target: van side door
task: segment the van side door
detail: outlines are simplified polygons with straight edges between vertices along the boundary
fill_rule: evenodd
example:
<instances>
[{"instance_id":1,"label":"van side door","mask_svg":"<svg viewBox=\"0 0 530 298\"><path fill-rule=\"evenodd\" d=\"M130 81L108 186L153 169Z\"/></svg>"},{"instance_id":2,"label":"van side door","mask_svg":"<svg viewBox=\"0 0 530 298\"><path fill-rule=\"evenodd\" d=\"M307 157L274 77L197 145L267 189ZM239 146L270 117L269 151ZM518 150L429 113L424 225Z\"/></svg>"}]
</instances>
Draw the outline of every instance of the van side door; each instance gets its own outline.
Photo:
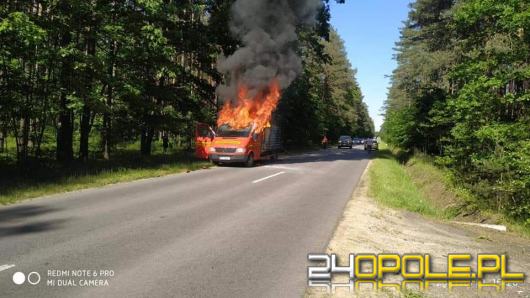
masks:
<instances>
[{"instance_id":1,"label":"van side door","mask_svg":"<svg viewBox=\"0 0 530 298\"><path fill-rule=\"evenodd\" d=\"M198 123L195 130L195 156L200 159L208 159L210 147L212 143L214 136L211 128L208 124L202 123Z\"/></svg>"}]
</instances>

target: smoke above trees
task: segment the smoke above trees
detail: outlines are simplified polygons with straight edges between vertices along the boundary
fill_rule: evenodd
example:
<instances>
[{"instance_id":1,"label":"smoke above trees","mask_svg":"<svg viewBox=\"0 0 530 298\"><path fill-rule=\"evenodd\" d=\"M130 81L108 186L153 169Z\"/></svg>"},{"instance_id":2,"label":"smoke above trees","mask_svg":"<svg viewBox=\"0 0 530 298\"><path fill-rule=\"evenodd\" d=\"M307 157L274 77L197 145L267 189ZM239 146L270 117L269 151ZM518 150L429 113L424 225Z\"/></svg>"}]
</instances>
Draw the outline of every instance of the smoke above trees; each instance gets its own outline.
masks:
<instances>
[{"instance_id":1,"label":"smoke above trees","mask_svg":"<svg viewBox=\"0 0 530 298\"><path fill-rule=\"evenodd\" d=\"M217 69L225 75L225 84L220 85L217 89L217 93L221 101L236 100L239 87L243 85L247 88L248 93L251 97L268 89L272 80L276 80L282 89L287 88L301 72L302 68L301 58L296 54L296 44L298 40L296 29L298 25L315 26L317 13L322 6L321 0L272 0L268 1L256 0L236 0L231 9L231 19L230 28L233 35L241 40L242 46L233 55L219 58Z\"/></svg>"}]
</instances>

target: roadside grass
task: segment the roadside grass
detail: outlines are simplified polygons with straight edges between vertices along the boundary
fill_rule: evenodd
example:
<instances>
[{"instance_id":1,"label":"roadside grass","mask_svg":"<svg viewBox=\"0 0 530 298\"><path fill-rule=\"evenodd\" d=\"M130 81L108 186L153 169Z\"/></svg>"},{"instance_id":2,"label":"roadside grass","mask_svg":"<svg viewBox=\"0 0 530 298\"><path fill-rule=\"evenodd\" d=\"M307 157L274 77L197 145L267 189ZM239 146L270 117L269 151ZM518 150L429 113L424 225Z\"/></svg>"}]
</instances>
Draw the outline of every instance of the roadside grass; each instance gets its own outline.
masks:
<instances>
[{"instance_id":1,"label":"roadside grass","mask_svg":"<svg viewBox=\"0 0 530 298\"><path fill-rule=\"evenodd\" d=\"M461 214L473 214L476 210L474 203L474 198L470 192L465 188L456 186L454 182L454 178L450 171L436 166L432 157L422 154L415 154L406 161L401 164L407 175L411 177L412 181L429 203L438 210L442 210L441 217L448 218L454 218Z\"/></svg>"},{"instance_id":2,"label":"roadside grass","mask_svg":"<svg viewBox=\"0 0 530 298\"><path fill-rule=\"evenodd\" d=\"M427 297L425 293L418 291L406 289L404 289L401 293L401 295L400 296L404 298L420 298Z\"/></svg>"},{"instance_id":3,"label":"roadside grass","mask_svg":"<svg viewBox=\"0 0 530 298\"><path fill-rule=\"evenodd\" d=\"M461 221L480 222L506 225L509 230L530 239L530 227L523 222L513 220L502 214L491 210L485 209L469 190L459 184L449 170L436 166L432 157L422 154L408 154L398 149L390 149L384 142L376 154L369 172L370 182L369 194L379 202L390 207L402 209L441 219L451 219Z\"/></svg>"},{"instance_id":4,"label":"roadside grass","mask_svg":"<svg viewBox=\"0 0 530 298\"><path fill-rule=\"evenodd\" d=\"M404 168L398 161L395 155L382 143L381 148L377 153L372 165L369 170L370 186L369 191L369 195L373 197L379 202L385 205L395 208L403 209L429 216L440 217L443 213L427 200L415 184L410 176L406 174Z\"/></svg>"},{"instance_id":5,"label":"roadside grass","mask_svg":"<svg viewBox=\"0 0 530 298\"><path fill-rule=\"evenodd\" d=\"M52 160L46 160L30 161L23 166L4 161L0 163L0 205L12 204L18 201L54 194L72 191L147 178L157 177L211 167L209 162L195 160L192 155L186 152L175 152L171 154L156 154L150 157L140 157L137 152L125 151L120 151L109 161L98 159L85 162L75 161L65 165L59 164Z\"/></svg>"},{"instance_id":6,"label":"roadside grass","mask_svg":"<svg viewBox=\"0 0 530 298\"><path fill-rule=\"evenodd\" d=\"M23 200L49 195L96 187L141 179L158 177L213 167L209 162L196 160L192 154L184 149L174 146L169 149L168 153L164 153L160 142L154 142L151 157L142 157L138 152L139 144L136 142L117 144L110 160L104 160L98 157L96 140L90 159L85 162L75 160L67 164L60 164L54 160L54 149L53 144L43 144L43 157L37 160L28 160L23 166L16 163L16 151L14 139L10 138L7 143L9 149L0 154L0 205L8 205ZM285 154L297 154L309 152L316 150L318 146L301 146L287 149Z\"/></svg>"}]
</instances>

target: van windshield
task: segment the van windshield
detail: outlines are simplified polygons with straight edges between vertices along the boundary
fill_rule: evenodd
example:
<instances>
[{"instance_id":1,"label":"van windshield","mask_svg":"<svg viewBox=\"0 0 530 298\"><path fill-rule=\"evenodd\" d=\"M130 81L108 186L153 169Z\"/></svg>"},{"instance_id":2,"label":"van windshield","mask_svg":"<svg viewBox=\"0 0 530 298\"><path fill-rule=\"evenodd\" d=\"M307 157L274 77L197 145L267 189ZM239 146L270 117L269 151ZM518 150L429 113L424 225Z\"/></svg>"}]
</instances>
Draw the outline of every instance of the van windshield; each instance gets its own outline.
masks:
<instances>
[{"instance_id":1,"label":"van windshield","mask_svg":"<svg viewBox=\"0 0 530 298\"><path fill-rule=\"evenodd\" d=\"M229 126L229 125L225 124L218 127L217 136L220 137L248 137L251 131L251 127L250 126L246 128L240 129L234 129Z\"/></svg>"}]
</instances>

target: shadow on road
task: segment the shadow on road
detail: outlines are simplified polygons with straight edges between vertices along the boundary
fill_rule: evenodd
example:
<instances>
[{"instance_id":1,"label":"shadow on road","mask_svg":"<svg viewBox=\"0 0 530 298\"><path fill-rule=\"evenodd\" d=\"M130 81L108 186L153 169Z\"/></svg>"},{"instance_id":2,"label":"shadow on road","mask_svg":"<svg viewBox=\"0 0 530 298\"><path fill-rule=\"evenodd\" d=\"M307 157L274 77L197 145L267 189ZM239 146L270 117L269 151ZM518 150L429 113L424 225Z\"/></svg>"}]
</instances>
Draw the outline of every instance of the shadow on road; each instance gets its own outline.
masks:
<instances>
[{"instance_id":1,"label":"shadow on road","mask_svg":"<svg viewBox=\"0 0 530 298\"><path fill-rule=\"evenodd\" d=\"M345 149L330 148L311 152L283 155L278 160L264 160L256 162L256 166L273 165L273 164L282 165L280 164L288 165L319 162L331 162L343 160L346 161L371 159L375 155L375 151L365 151L361 148ZM226 164L220 166L227 167L246 168L244 164L239 164L235 163L233 164Z\"/></svg>"},{"instance_id":2,"label":"shadow on road","mask_svg":"<svg viewBox=\"0 0 530 298\"><path fill-rule=\"evenodd\" d=\"M281 164L299 164L303 163L326 162L344 161L361 160L365 160L370 159L376 154L372 151L365 151L362 149L357 148L349 149L341 149L331 148L333 149L328 149L311 152L299 155L288 155L281 158L274 163Z\"/></svg>"},{"instance_id":3,"label":"shadow on road","mask_svg":"<svg viewBox=\"0 0 530 298\"><path fill-rule=\"evenodd\" d=\"M58 211L59 209L55 208L36 206L27 206L7 207L0 210L0 238L11 236L23 235L27 234L44 232L60 228L65 221L64 219L58 220L43 220L33 221L32 219L39 216Z\"/></svg>"},{"instance_id":4,"label":"shadow on road","mask_svg":"<svg viewBox=\"0 0 530 298\"><path fill-rule=\"evenodd\" d=\"M18 225L10 227L0 227L0 239L5 237L12 236L16 236L35 233L39 233L57 229L61 227L66 220L53 220L51 221L37 222L29 224Z\"/></svg>"},{"instance_id":5,"label":"shadow on road","mask_svg":"<svg viewBox=\"0 0 530 298\"><path fill-rule=\"evenodd\" d=\"M7 207L0 210L0 224L7 222L20 220L45 214L58 211L57 208L44 207L40 206L31 205L25 206Z\"/></svg>"}]
</instances>

